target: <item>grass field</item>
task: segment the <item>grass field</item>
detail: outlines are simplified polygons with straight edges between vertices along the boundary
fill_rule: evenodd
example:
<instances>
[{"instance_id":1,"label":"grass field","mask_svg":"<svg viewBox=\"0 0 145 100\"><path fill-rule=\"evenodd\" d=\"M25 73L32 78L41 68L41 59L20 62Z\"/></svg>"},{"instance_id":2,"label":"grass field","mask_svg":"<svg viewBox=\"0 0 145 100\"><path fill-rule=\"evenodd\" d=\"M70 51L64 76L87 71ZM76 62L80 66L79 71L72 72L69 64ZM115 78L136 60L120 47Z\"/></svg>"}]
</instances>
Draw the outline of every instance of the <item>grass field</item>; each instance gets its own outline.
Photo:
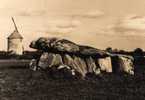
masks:
<instances>
[{"instance_id":1,"label":"grass field","mask_svg":"<svg viewBox=\"0 0 145 100\"><path fill-rule=\"evenodd\" d=\"M53 79L48 76L42 72L34 72L28 69L16 68L9 68L7 69L3 68L5 69L0 69L0 100L145 100L145 78L141 76L132 77L113 75L105 75L102 77L95 78L86 80L73 80L57 79Z\"/></svg>"},{"instance_id":2,"label":"grass field","mask_svg":"<svg viewBox=\"0 0 145 100\"><path fill-rule=\"evenodd\" d=\"M0 68L6 68L11 67L9 68L18 67L24 67L29 66L29 64L31 60L23 60L9 59L0 59Z\"/></svg>"}]
</instances>

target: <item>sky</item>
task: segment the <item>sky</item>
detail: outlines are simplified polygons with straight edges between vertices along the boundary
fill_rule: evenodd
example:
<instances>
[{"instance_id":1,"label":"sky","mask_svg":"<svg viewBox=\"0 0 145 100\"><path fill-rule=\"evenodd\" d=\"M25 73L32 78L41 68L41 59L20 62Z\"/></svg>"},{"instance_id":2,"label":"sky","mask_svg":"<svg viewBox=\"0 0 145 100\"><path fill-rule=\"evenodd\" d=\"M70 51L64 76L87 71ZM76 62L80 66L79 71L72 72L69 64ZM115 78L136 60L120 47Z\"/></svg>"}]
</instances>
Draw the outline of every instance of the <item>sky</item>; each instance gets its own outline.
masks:
<instances>
[{"instance_id":1,"label":"sky","mask_svg":"<svg viewBox=\"0 0 145 100\"><path fill-rule=\"evenodd\" d=\"M145 0L0 0L0 50L7 50L7 37L13 32L14 28L11 17L14 17L19 31L24 38L23 42L25 50L30 50L29 45L31 41L36 39L40 37L54 37L65 38L77 43L92 46L100 49L104 49L108 47L116 48L120 49L129 50L133 50L138 47L145 50L145 9Z\"/></svg>"}]
</instances>

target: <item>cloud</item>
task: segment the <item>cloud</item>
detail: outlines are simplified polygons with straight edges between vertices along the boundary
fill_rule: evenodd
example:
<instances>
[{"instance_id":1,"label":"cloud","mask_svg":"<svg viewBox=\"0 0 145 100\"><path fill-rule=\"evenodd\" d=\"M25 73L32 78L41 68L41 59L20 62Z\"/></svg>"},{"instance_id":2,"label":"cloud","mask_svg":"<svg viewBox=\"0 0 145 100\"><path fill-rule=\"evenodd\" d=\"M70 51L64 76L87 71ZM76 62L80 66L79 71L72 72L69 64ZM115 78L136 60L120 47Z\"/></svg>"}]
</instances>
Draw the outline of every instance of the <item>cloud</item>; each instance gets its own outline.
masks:
<instances>
[{"instance_id":1,"label":"cloud","mask_svg":"<svg viewBox=\"0 0 145 100\"><path fill-rule=\"evenodd\" d=\"M112 28L112 30L114 30L117 35L124 36L122 35L127 36L125 35L130 36L145 36L145 16L130 15L126 16L122 18L119 20L117 20L117 21Z\"/></svg>"},{"instance_id":2,"label":"cloud","mask_svg":"<svg viewBox=\"0 0 145 100\"><path fill-rule=\"evenodd\" d=\"M22 11L17 11L16 15L21 16L42 16L46 14L46 11L42 10L30 10L32 11L28 10L20 10Z\"/></svg>"},{"instance_id":3,"label":"cloud","mask_svg":"<svg viewBox=\"0 0 145 100\"><path fill-rule=\"evenodd\" d=\"M128 32L145 32L145 16L139 16L133 15L131 16L130 14L129 16L125 17L119 21L118 22L115 27L116 32L117 31L124 32L130 31Z\"/></svg>"},{"instance_id":4,"label":"cloud","mask_svg":"<svg viewBox=\"0 0 145 100\"><path fill-rule=\"evenodd\" d=\"M111 25L112 24L102 27L97 27L96 32L94 33L107 36L117 35L116 34L114 31L114 25L113 24Z\"/></svg>"},{"instance_id":5,"label":"cloud","mask_svg":"<svg viewBox=\"0 0 145 100\"><path fill-rule=\"evenodd\" d=\"M82 13L76 14L74 14L71 16L83 18L88 18L92 19L97 18L104 15L104 12L99 10L90 10L92 11L87 11Z\"/></svg>"},{"instance_id":6,"label":"cloud","mask_svg":"<svg viewBox=\"0 0 145 100\"><path fill-rule=\"evenodd\" d=\"M62 21L58 21L55 23L57 28L63 28L61 29L66 28L76 28L79 24L80 26L81 22L77 20L60 20Z\"/></svg>"},{"instance_id":7,"label":"cloud","mask_svg":"<svg viewBox=\"0 0 145 100\"><path fill-rule=\"evenodd\" d=\"M56 34L61 33L70 33L76 29L81 23L80 21L71 19L70 20L66 19L67 20L54 20L48 23L48 28L47 33L53 33L51 34L58 33Z\"/></svg>"},{"instance_id":8,"label":"cloud","mask_svg":"<svg viewBox=\"0 0 145 100\"><path fill-rule=\"evenodd\" d=\"M28 9L24 8L26 9L22 8L18 9L20 8L13 9L15 8L2 8L4 9L0 9L0 15L3 16L26 16L24 17L31 16L42 16L47 15L47 12L43 9Z\"/></svg>"},{"instance_id":9,"label":"cloud","mask_svg":"<svg viewBox=\"0 0 145 100\"><path fill-rule=\"evenodd\" d=\"M91 18L96 18L104 15L104 12L96 10L97 11L90 11L83 14L82 13L82 17Z\"/></svg>"},{"instance_id":10,"label":"cloud","mask_svg":"<svg viewBox=\"0 0 145 100\"><path fill-rule=\"evenodd\" d=\"M70 33L75 29L70 27L71 28L60 28L55 26L51 26L47 32L48 33L54 34L58 34L62 33L61 34L66 33Z\"/></svg>"}]
</instances>

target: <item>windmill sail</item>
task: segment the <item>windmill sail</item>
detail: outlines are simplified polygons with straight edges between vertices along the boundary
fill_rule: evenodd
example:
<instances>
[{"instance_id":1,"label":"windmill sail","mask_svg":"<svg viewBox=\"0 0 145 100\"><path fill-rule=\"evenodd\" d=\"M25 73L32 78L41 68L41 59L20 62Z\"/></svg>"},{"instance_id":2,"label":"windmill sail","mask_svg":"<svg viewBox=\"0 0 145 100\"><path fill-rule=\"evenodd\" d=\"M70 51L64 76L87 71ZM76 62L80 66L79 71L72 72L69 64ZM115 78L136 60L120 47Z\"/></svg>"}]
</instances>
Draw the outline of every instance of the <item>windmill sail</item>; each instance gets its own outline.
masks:
<instances>
[{"instance_id":1,"label":"windmill sail","mask_svg":"<svg viewBox=\"0 0 145 100\"><path fill-rule=\"evenodd\" d=\"M17 33L18 31L18 30L15 22L13 17L12 16L12 20L14 24L15 30Z\"/></svg>"}]
</instances>

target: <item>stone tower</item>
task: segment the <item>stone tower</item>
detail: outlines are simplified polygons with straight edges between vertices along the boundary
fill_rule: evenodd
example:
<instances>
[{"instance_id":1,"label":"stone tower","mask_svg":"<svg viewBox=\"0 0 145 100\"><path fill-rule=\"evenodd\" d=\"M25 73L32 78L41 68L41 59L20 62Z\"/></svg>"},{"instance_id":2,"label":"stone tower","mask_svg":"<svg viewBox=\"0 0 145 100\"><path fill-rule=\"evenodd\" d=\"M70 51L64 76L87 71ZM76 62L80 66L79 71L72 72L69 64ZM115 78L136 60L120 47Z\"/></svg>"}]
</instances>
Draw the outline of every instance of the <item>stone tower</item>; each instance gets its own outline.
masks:
<instances>
[{"instance_id":1,"label":"stone tower","mask_svg":"<svg viewBox=\"0 0 145 100\"><path fill-rule=\"evenodd\" d=\"M19 32L18 31L17 27L13 18L12 19L12 20L14 24L15 30L14 29L13 33L10 34L8 38L8 48L7 48L9 53L12 54L18 55L22 55L23 53L23 43L22 42L23 38Z\"/></svg>"}]
</instances>

